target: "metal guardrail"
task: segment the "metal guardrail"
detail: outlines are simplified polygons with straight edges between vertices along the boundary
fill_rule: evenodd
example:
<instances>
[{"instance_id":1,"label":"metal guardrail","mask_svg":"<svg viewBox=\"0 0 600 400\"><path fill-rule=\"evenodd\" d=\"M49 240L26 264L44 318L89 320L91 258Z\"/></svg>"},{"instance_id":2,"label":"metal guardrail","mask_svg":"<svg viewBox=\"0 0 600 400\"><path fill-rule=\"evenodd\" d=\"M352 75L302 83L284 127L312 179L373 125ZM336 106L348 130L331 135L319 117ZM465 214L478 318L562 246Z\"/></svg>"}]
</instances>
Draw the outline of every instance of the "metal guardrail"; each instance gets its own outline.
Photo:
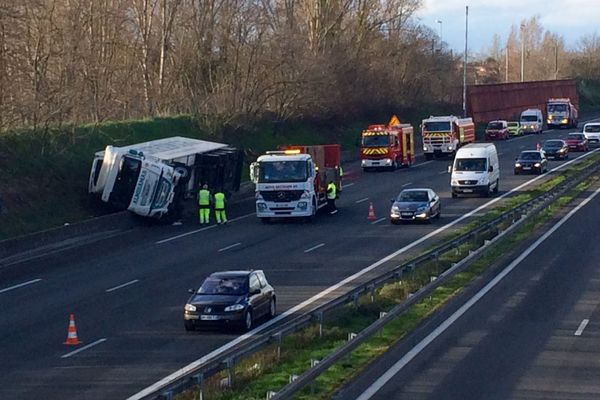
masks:
<instances>
[{"instance_id":1,"label":"metal guardrail","mask_svg":"<svg viewBox=\"0 0 600 400\"><path fill-rule=\"evenodd\" d=\"M523 204L502 214L494 219L426 252L419 256L367 281L332 300L295 317L291 316L289 320L260 335L258 335L223 352L214 358L191 368L175 381L167 383L153 392L139 398L148 399L161 399L171 400L173 396L195 386L202 392L202 386L206 379L220 372L227 371L227 385L231 386L235 378L234 370L236 362L243 359L268 346L276 344L279 355L283 337L303 329L316 321L322 329L324 315L329 312L352 302L356 302L361 295L372 293L384 285L401 279L405 274L415 271L418 266L438 259L440 255L449 251L469 241L473 238L510 220L512 225L524 220L527 215L542 210L558 196L581 182L599 169L600 161L582 171L578 176ZM277 393L271 392L269 399L284 399L300 390L338 360L370 337L373 333L378 331L398 313L400 313L424 297L458 271L463 264L464 259L443 273L434 281L419 290L406 300L395 307L384 317L379 319L341 347L324 360L311 368ZM478 250L467 255L467 260L478 255Z\"/></svg>"}]
</instances>

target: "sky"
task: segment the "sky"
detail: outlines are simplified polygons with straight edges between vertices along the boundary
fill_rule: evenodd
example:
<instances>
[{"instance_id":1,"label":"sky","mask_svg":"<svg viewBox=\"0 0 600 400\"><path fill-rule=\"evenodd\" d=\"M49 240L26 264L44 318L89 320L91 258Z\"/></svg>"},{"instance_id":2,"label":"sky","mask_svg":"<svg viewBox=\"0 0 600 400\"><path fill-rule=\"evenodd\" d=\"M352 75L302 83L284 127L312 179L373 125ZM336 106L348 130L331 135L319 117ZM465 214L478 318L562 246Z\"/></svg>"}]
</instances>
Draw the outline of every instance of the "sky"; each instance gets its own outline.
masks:
<instances>
[{"instance_id":1,"label":"sky","mask_svg":"<svg viewBox=\"0 0 600 400\"><path fill-rule=\"evenodd\" d=\"M517 28L522 20L538 15L543 28L564 37L567 48L576 49L580 37L596 32L600 34L600 0L423 0L423 7L415 14L419 20L439 34L441 25L442 34L442 38L447 47L456 51L463 52L465 43L465 6L469 5L469 52L481 52L486 50L491 46L493 34L497 33L501 39L504 44L513 24ZM440 25L435 21L442 21Z\"/></svg>"}]
</instances>

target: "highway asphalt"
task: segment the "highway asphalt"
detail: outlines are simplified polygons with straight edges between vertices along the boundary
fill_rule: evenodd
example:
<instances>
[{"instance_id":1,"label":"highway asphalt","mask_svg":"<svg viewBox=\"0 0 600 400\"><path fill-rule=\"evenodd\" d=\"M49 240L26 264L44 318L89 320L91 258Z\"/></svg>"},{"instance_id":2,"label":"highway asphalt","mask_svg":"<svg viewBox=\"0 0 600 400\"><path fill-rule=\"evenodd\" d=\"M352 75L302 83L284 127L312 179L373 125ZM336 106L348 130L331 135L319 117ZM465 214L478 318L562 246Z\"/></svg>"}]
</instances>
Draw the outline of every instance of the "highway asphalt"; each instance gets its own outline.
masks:
<instances>
[{"instance_id":1,"label":"highway asphalt","mask_svg":"<svg viewBox=\"0 0 600 400\"><path fill-rule=\"evenodd\" d=\"M283 312L373 263L489 201L483 198L450 198L448 160L435 160L392 172L362 173L357 162L345 166L345 187L338 204L340 211L336 216L321 214L311 225L289 220L263 226L253 215L254 205L251 199L236 204L228 210L232 222L226 226L199 227L195 220L187 219L182 226L144 226L118 233L104 240L54 253L31 260L0 267L0 355L0 399L114 399L127 397L237 337L239 333L223 331L184 332L181 311L188 297L187 289L198 286L205 276L216 270L252 268L264 270L278 293L278 312ZM391 199L404 187L424 187L436 189L442 200L442 218L432 224L391 225L387 219ZM542 140L567 136L567 130L497 142L501 161L501 194L532 178L512 175L513 160L522 149L531 149ZM78 337L84 344L77 346L63 345L67 334L68 316L75 314ZM369 202L374 204L377 220L373 222L366 220ZM402 254L379 267L396 265ZM551 160L550 168L564 163Z\"/></svg>"},{"instance_id":2,"label":"highway asphalt","mask_svg":"<svg viewBox=\"0 0 600 400\"><path fill-rule=\"evenodd\" d=\"M596 184L577 199L580 205L585 198L592 198L527 255L525 247L515 254L485 280L475 285L424 328L396 346L339 392L335 399L437 400L502 399L600 399L600 257L600 248L597 244L600 221L600 185ZM513 266L509 273L461 315L461 310L482 292L504 268ZM407 349L423 348L412 359L407 354ZM437 337L435 333L448 319L453 320ZM538 240L536 236L527 245ZM424 348L417 344L428 343Z\"/></svg>"}]
</instances>

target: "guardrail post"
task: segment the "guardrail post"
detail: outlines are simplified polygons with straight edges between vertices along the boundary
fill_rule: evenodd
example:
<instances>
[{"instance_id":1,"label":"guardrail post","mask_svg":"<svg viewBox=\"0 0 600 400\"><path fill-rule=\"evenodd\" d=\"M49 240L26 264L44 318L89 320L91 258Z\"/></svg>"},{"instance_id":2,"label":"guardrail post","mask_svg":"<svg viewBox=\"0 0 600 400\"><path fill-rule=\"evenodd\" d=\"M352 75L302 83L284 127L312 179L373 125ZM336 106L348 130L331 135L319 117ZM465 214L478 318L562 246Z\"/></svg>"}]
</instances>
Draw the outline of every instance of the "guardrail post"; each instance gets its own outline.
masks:
<instances>
[{"instance_id":1,"label":"guardrail post","mask_svg":"<svg viewBox=\"0 0 600 400\"><path fill-rule=\"evenodd\" d=\"M314 368L318 363L319 365L320 360L316 359L312 359L311 358L310 363L311 368ZM311 395L314 394L314 388L315 390L314 384L315 386L315 380L312 380L310 385L311 389Z\"/></svg>"},{"instance_id":2,"label":"guardrail post","mask_svg":"<svg viewBox=\"0 0 600 400\"><path fill-rule=\"evenodd\" d=\"M281 357L282 338L282 336L281 332L280 332L276 334L277 346L277 354L276 352L277 361L280 361Z\"/></svg>"},{"instance_id":3,"label":"guardrail post","mask_svg":"<svg viewBox=\"0 0 600 400\"><path fill-rule=\"evenodd\" d=\"M161 398L164 400L172 400L172 391L166 391L161 393Z\"/></svg>"},{"instance_id":4,"label":"guardrail post","mask_svg":"<svg viewBox=\"0 0 600 400\"><path fill-rule=\"evenodd\" d=\"M227 369L227 384L230 389L233 385L234 373L234 361L231 357L225 361L225 362Z\"/></svg>"},{"instance_id":5,"label":"guardrail post","mask_svg":"<svg viewBox=\"0 0 600 400\"><path fill-rule=\"evenodd\" d=\"M203 373L199 373L199 374L192 376L192 380L196 382L196 383L199 387L199 396L198 400L203 400L203 387L204 375Z\"/></svg>"},{"instance_id":6,"label":"guardrail post","mask_svg":"<svg viewBox=\"0 0 600 400\"><path fill-rule=\"evenodd\" d=\"M356 293L352 295L352 300L355 308L358 307L358 303L359 295Z\"/></svg>"},{"instance_id":7,"label":"guardrail post","mask_svg":"<svg viewBox=\"0 0 600 400\"><path fill-rule=\"evenodd\" d=\"M369 287L370 295L371 304L372 303L374 303L375 291L375 286L373 285Z\"/></svg>"},{"instance_id":8,"label":"guardrail post","mask_svg":"<svg viewBox=\"0 0 600 400\"><path fill-rule=\"evenodd\" d=\"M322 338L323 336L323 312L318 312L317 315L318 322L319 328L319 338Z\"/></svg>"}]
</instances>

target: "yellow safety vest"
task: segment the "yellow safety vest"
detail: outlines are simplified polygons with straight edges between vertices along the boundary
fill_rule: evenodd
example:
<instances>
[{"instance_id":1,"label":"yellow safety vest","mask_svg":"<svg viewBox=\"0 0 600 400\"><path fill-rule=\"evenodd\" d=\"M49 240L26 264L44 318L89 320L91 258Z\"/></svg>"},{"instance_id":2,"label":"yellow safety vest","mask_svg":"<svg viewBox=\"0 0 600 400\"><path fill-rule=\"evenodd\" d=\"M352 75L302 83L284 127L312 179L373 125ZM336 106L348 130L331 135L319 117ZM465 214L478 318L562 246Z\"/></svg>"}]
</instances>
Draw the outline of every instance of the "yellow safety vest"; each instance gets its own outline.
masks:
<instances>
[{"instance_id":1,"label":"yellow safety vest","mask_svg":"<svg viewBox=\"0 0 600 400\"><path fill-rule=\"evenodd\" d=\"M199 192L199 205L204 206L208 206L210 203L210 194L209 190L205 189L201 189Z\"/></svg>"},{"instance_id":2,"label":"yellow safety vest","mask_svg":"<svg viewBox=\"0 0 600 400\"><path fill-rule=\"evenodd\" d=\"M215 193L214 197L215 201L215 210L224 210L225 208L225 195L221 192L217 192L219 193Z\"/></svg>"},{"instance_id":3,"label":"yellow safety vest","mask_svg":"<svg viewBox=\"0 0 600 400\"><path fill-rule=\"evenodd\" d=\"M336 189L337 189L334 183L329 183L327 187L327 198L330 199L335 199L336 197Z\"/></svg>"}]
</instances>

